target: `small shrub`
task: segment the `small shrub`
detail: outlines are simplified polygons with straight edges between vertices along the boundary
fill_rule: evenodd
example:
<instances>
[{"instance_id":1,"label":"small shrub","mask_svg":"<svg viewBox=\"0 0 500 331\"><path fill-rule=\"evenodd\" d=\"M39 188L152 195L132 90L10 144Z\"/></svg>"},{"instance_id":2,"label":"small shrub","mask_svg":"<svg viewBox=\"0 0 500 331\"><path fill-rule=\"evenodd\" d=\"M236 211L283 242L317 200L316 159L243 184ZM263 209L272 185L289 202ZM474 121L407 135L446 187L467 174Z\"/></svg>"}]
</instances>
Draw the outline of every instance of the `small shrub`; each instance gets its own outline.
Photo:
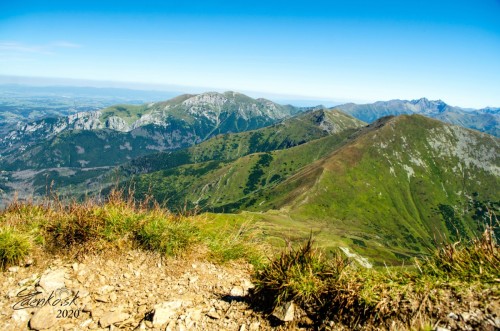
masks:
<instances>
[{"instance_id":1,"label":"small shrub","mask_svg":"<svg viewBox=\"0 0 500 331\"><path fill-rule=\"evenodd\" d=\"M18 232L14 229L9 227L5 227L0 229L0 267L4 268L10 265L14 265L18 263L26 257L30 253L31 249L31 244L28 236L22 234Z\"/></svg>"}]
</instances>

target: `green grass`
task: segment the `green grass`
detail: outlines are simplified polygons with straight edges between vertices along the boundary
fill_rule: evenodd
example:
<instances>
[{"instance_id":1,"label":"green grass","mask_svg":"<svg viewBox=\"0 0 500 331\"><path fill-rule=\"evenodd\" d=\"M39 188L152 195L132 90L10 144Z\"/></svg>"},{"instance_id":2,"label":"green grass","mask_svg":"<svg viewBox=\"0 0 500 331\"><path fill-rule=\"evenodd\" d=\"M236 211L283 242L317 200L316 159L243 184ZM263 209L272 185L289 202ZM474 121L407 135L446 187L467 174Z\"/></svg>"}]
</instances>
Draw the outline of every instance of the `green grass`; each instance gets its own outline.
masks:
<instances>
[{"instance_id":1,"label":"green grass","mask_svg":"<svg viewBox=\"0 0 500 331\"><path fill-rule=\"evenodd\" d=\"M448 242L462 238L469 239L480 234L488 223L476 215L488 201L493 213L499 214L498 202L500 198L498 190L499 178L491 171L469 164L465 160L480 157L488 161L493 170L499 163L494 153L497 143L493 137L487 137L461 129L452 130L442 123L419 116L408 116L394 119L380 128L370 130L328 156L302 168L295 174L276 184L267 186L252 197L255 202L249 209L259 211L278 210L298 223L303 222L331 223L332 235L343 239L367 237L366 246L357 245L356 250L363 255L380 262L386 261L397 262L402 255L426 254L428 249L435 246L435 240ZM449 152L458 145L462 146L463 159ZM431 147L439 140L446 148ZM459 135L464 135L462 142L458 142ZM485 155L477 156L479 150ZM464 148L465 141L471 141ZM464 170L458 175L458 169Z\"/></svg>"},{"instance_id":2,"label":"green grass","mask_svg":"<svg viewBox=\"0 0 500 331\"><path fill-rule=\"evenodd\" d=\"M459 279L465 281L479 281L485 283L494 283L498 282L500 274L500 251L491 228L487 228L481 237L473 239L468 245L458 242L446 245L434 251L432 255L421 261L417 261L417 265L421 272L435 277Z\"/></svg>"},{"instance_id":3,"label":"green grass","mask_svg":"<svg viewBox=\"0 0 500 331\"><path fill-rule=\"evenodd\" d=\"M0 227L0 269L3 269L9 266L14 265L20 262L29 255L32 247L29 237L13 228L7 227Z\"/></svg>"},{"instance_id":4,"label":"green grass","mask_svg":"<svg viewBox=\"0 0 500 331\"><path fill-rule=\"evenodd\" d=\"M206 218L212 220L207 223L212 225L206 228L204 239L210 250L210 258L216 262L223 263L234 260L245 260L257 267L262 266L264 262L263 253L267 250L259 229L255 227L255 223L245 217L238 217L231 219L232 215L205 214Z\"/></svg>"},{"instance_id":5,"label":"green grass","mask_svg":"<svg viewBox=\"0 0 500 331\"><path fill-rule=\"evenodd\" d=\"M141 116L146 114L150 112L146 105L116 105L102 110L102 114L100 120L104 122L111 116L115 116L119 117L125 121L129 125L141 118Z\"/></svg>"},{"instance_id":6,"label":"green grass","mask_svg":"<svg viewBox=\"0 0 500 331\"><path fill-rule=\"evenodd\" d=\"M2 232L0 243L2 260L0 262L4 265L16 264L30 252L32 245L50 254L64 250L70 256L90 252L98 252L111 249L123 249L136 247L157 252L166 256L180 256L189 255L194 247L206 246L206 258L221 263L241 259L257 265L261 262L262 255L258 248L260 244L255 238L253 229L240 219L236 220L226 216L175 214L148 200L139 203L122 191L113 190L104 203L98 203L93 200L63 204L59 200L45 201L43 205L15 202L0 213L0 228Z\"/></svg>"},{"instance_id":7,"label":"green grass","mask_svg":"<svg viewBox=\"0 0 500 331\"><path fill-rule=\"evenodd\" d=\"M136 239L140 245L142 247L149 250L156 251L168 256L177 256L183 253L200 240L199 235L200 230L197 226L188 220L179 219L173 221L163 217L152 217L144 220L136 233Z\"/></svg>"},{"instance_id":8,"label":"green grass","mask_svg":"<svg viewBox=\"0 0 500 331\"><path fill-rule=\"evenodd\" d=\"M445 319L449 311L468 311L468 302L478 302L478 310L487 311L490 299L500 294L498 282L500 278L500 250L491 228L480 237L442 246L427 256L419 258L407 267L391 267L368 269L361 268L337 249L327 252L313 244L310 236L304 245L299 244L302 235L295 232L304 232L308 225L298 226L287 234L279 231L291 224L276 213L276 222L267 218L273 215L256 213L181 215L172 213L149 201L140 203L115 190L103 204L89 201L64 205L57 201L48 201L41 205L16 202L0 213L0 260L3 268L20 263L36 248L50 254L63 248L66 256L99 252L113 248L140 248L176 258L187 258L191 256L220 263L243 260L255 265L254 282L256 286L250 300L261 309L271 312L280 304L293 300L318 328L324 320L349 329L357 328L366 329L421 329ZM328 242L321 227L308 233L317 233L322 246ZM369 241L361 233L357 238ZM44 240L31 240L38 236ZM293 241L283 241L287 237Z\"/></svg>"},{"instance_id":9,"label":"green grass","mask_svg":"<svg viewBox=\"0 0 500 331\"><path fill-rule=\"evenodd\" d=\"M339 276L343 269L348 265L347 260L343 258L339 252L333 258L327 259L318 249L313 247L313 243L311 237L305 244L295 249L289 248L283 252L280 256L274 259L256 274L256 290L254 293L254 299L258 300L265 304L270 304L274 307L288 301L293 301L304 307L311 309L319 308L318 304L321 300L322 293L326 290L327 281Z\"/></svg>"},{"instance_id":10,"label":"green grass","mask_svg":"<svg viewBox=\"0 0 500 331\"><path fill-rule=\"evenodd\" d=\"M148 193L152 194L158 201L164 201L171 208L187 203L190 208L198 207L206 211L229 212L246 208L256 209L261 201L253 201L253 196L258 197L258 192L264 188L268 188L276 185L308 164L327 155L345 142L347 138L353 131L347 130L339 134L325 137L297 146L269 152L249 154L232 161L228 161L225 156L221 158L226 160L221 162L211 161L201 162L204 158L198 159L198 163L175 166L169 169L168 162L165 170L158 171L138 176L133 181L138 196ZM166 159L175 159L175 155L165 155ZM232 137L228 137L225 145L230 145ZM247 147L242 147L242 154L248 153ZM192 148L206 150L200 146L208 142ZM231 148L223 150L231 155Z\"/></svg>"},{"instance_id":11,"label":"green grass","mask_svg":"<svg viewBox=\"0 0 500 331\"><path fill-rule=\"evenodd\" d=\"M481 215L487 208L494 213L499 214L498 177L489 171L471 165L455 155L431 146L438 141L452 149L465 143L459 141L460 134L472 142L466 147L460 147L465 158L476 158L477 151L494 151L496 141L462 129L454 131L442 123L420 116L409 116L392 119L382 125L363 129L361 133L347 130L339 134L318 138L311 128L314 111L274 126L274 133L266 129L234 135L220 136L189 149L190 158L182 160L191 164L166 164L168 169L137 176L135 183L139 195L150 193L173 209L180 205L212 212L236 212L244 210L262 212L268 223L283 225L276 233L292 226L298 229L297 236L306 237L311 229L316 230L319 243L325 246L345 245L379 265L396 265L415 256L427 254L437 241L454 241L458 238L472 238L482 232L488 223ZM266 152L262 146L288 141L297 144L299 136L307 142L291 147ZM286 139L276 134L288 127L292 129ZM310 142L301 130L301 124L312 133ZM499 163L493 154L489 162L494 166ZM165 160L176 159L173 155L165 155ZM216 157L220 162L205 160ZM464 169L458 177L456 169ZM160 165L154 163L151 170ZM248 154L255 149L260 152Z\"/></svg>"}]
</instances>

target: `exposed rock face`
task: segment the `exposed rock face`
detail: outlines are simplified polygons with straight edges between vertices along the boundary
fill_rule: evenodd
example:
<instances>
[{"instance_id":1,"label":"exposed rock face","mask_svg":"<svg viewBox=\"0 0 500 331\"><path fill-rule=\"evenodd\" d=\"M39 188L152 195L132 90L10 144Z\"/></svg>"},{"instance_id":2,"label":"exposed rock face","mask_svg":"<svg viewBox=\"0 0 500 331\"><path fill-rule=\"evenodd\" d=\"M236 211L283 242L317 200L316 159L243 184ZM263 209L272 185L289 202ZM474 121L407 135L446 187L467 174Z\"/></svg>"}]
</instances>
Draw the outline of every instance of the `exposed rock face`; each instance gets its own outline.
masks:
<instances>
[{"instance_id":1,"label":"exposed rock face","mask_svg":"<svg viewBox=\"0 0 500 331\"><path fill-rule=\"evenodd\" d=\"M122 118L115 116L111 116L106 120L105 127L116 131L126 132L130 131L130 127L129 126Z\"/></svg>"},{"instance_id":2,"label":"exposed rock face","mask_svg":"<svg viewBox=\"0 0 500 331\"><path fill-rule=\"evenodd\" d=\"M62 124L59 132L68 127L75 129L86 130L94 130L103 128L103 124L100 120L101 112L99 111L92 112L83 112L77 113L73 115L69 115L67 118L67 125L65 128Z\"/></svg>"},{"instance_id":3,"label":"exposed rock face","mask_svg":"<svg viewBox=\"0 0 500 331\"><path fill-rule=\"evenodd\" d=\"M222 107L228 100L226 97L218 93L214 92L207 92L209 93L204 93L190 98L184 101L182 104L187 106L190 107L198 107L204 105L209 105L217 107Z\"/></svg>"},{"instance_id":4,"label":"exposed rock face","mask_svg":"<svg viewBox=\"0 0 500 331\"><path fill-rule=\"evenodd\" d=\"M249 119L256 116L266 117L270 120L277 120L290 115L290 111L286 108L264 99L252 99L239 93L229 92L222 94L214 92L208 92L202 94L191 96L179 103L174 99L166 102L149 104L143 114L130 125L121 117L116 115L104 116L107 110L85 112L81 112L64 117L44 119L21 125L15 130L10 132L0 143L10 141L17 141L28 135L34 135L46 139L67 130L97 130L107 128L115 131L128 132L139 127L152 124L162 126L168 126L170 110L175 109L179 112L207 118L217 123L217 117L223 112L235 113L244 119Z\"/></svg>"},{"instance_id":5,"label":"exposed rock face","mask_svg":"<svg viewBox=\"0 0 500 331\"><path fill-rule=\"evenodd\" d=\"M497 165L499 157L498 152L500 149L500 140L487 136L481 137L470 132L454 126L446 126L441 130L433 130L433 134L429 136L428 141L429 145L433 148L437 157L446 158L450 158L454 157L460 159L466 168L472 168L476 167L488 172L496 176L500 176L500 167ZM483 143L485 139L490 141L489 147ZM455 141L455 144L450 144L449 141ZM455 169L460 172L463 169Z\"/></svg>"}]
</instances>

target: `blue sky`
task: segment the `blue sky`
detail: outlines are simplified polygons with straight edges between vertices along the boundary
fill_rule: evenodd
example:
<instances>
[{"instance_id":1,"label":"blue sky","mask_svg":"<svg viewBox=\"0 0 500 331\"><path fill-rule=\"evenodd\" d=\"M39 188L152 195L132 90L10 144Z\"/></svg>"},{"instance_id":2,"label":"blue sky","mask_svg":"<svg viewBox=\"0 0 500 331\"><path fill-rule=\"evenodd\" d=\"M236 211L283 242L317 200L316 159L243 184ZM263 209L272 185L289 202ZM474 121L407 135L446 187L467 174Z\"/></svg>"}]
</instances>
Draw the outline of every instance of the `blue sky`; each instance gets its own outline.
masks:
<instances>
[{"instance_id":1,"label":"blue sky","mask_svg":"<svg viewBox=\"0 0 500 331\"><path fill-rule=\"evenodd\" d=\"M51 77L142 83L146 84L195 86L215 90L253 91L262 93L344 101L367 101L420 98L441 99L453 105L468 107L500 106L500 0L450 1L367 1L363 0L323 1L176 1L89 1L1 1L0 6L0 75Z\"/></svg>"}]
</instances>

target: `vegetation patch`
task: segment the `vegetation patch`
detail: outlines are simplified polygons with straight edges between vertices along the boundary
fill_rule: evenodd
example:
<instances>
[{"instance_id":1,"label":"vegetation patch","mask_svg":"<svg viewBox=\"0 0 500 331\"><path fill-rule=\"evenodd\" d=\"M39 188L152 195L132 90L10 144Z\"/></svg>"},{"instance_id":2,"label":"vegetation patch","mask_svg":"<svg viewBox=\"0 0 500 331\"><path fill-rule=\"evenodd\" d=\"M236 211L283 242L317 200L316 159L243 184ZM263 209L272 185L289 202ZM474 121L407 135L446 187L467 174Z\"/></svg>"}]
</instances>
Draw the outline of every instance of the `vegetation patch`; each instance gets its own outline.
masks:
<instances>
[{"instance_id":1,"label":"vegetation patch","mask_svg":"<svg viewBox=\"0 0 500 331\"><path fill-rule=\"evenodd\" d=\"M471 320L466 318L471 311L498 312L499 306L500 249L495 240L492 229L488 229L482 236L471 241L446 245L436 250L434 254L426 258L415 260L416 267L375 269L361 269L338 253L331 259L326 259L322 253L314 247L311 239L297 249L289 248L256 273L254 280L256 287L252 295L254 304L270 312L288 302L292 301L299 306L301 311L321 329L328 325L341 329L360 329L367 330L390 329L416 329L431 328L445 320L451 312L458 317L446 326L455 329L474 329L494 326L486 318Z\"/></svg>"},{"instance_id":2,"label":"vegetation patch","mask_svg":"<svg viewBox=\"0 0 500 331\"><path fill-rule=\"evenodd\" d=\"M170 220L164 217L151 217L142 223L136 234L136 239L143 248L159 252L169 256L176 256L184 252L195 243L199 241L199 231L198 227L187 220L180 219L176 220Z\"/></svg>"},{"instance_id":3,"label":"vegetation patch","mask_svg":"<svg viewBox=\"0 0 500 331\"><path fill-rule=\"evenodd\" d=\"M257 241L253 239L253 229L239 222L235 223L225 218L216 218L203 215L194 215L175 214L148 199L139 203L133 199L133 191L126 194L120 190L112 190L104 202L89 199L83 202L72 202L65 205L55 198L40 205L29 203L14 202L0 213L0 263L2 267L19 263L29 255L34 245L48 253L69 252L69 256L92 252L98 252L111 248L137 247L147 250L155 251L167 256L179 256L189 253L194 246L201 245L208 247L206 258L222 263L237 259L245 259L257 265L262 260Z\"/></svg>"},{"instance_id":4,"label":"vegetation patch","mask_svg":"<svg viewBox=\"0 0 500 331\"><path fill-rule=\"evenodd\" d=\"M31 250L31 243L29 237L10 227L0 227L0 269L4 269L4 268L18 263L28 256Z\"/></svg>"}]
</instances>

